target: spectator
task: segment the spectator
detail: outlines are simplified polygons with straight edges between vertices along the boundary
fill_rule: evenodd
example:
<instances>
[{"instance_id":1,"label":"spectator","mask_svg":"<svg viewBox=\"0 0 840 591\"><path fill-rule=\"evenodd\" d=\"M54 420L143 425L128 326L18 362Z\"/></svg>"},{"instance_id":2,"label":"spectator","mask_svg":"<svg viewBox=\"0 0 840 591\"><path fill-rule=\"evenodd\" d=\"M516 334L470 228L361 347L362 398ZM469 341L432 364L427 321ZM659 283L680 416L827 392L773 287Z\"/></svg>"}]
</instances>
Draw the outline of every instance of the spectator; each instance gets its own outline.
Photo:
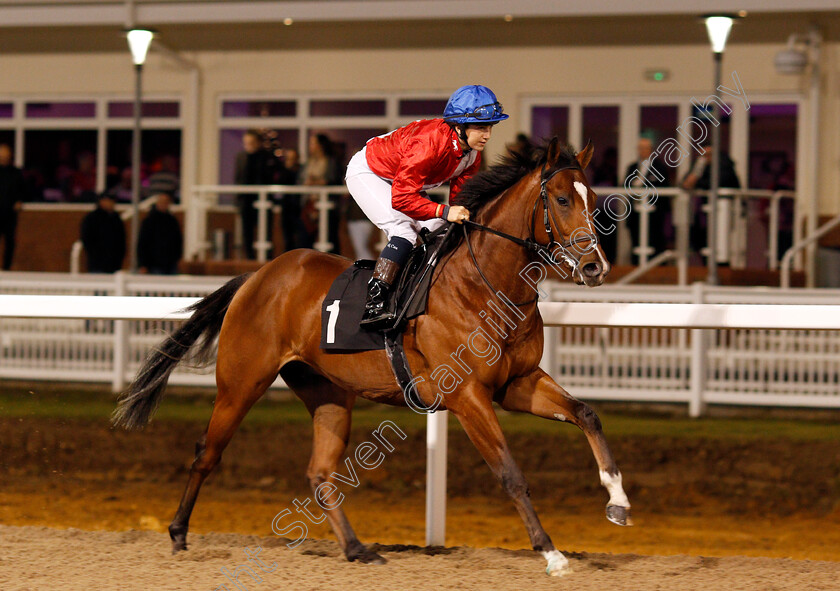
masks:
<instances>
[{"instance_id":1,"label":"spectator","mask_svg":"<svg viewBox=\"0 0 840 591\"><path fill-rule=\"evenodd\" d=\"M259 132L255 130L249 130L244 133L242 140L244 150L237 155L235 174L235 183L241 185L260 185L271 184L275 181L276 165L274 156L262 147L262 138ZM254 205L258 197L258 194L238 194L237 201L241 217L243 248L245 257L252 260L256 258L256 253L253 245L256 233L256 227L258 219L257 211ZM271 213L269 209L268 214L267 238L270 242L271 226Z\"/></svg>"},{"instance_id":2,"label":"spectator","mask_svg":"<svg viewBox=\"0 0 840 591\"><path fill-rule=\"evenodd\" d=\"M595 168L593 172L592 182L592 186L608 186L613 187L617 185L618 157L618 152L615 147L609 146L603 152L600 163Z\"/></svg>"},{"instance_id":3,"label":"spectator","mask_svg":"<svg viewBox=\"0 0 840 591\"><path fill-rule=\"evenodd\" d=\"M143 221L140 228L138 240L138 264L140 272L158 275L170 275L177 274L177 265L183 254L182 234L178 221L170 211L172 199L169 193L162 192L156 195L156 204Z\"/></svg>"},{"instance_id":4,"label":"spectator","mask_svg":"<svg viewBox=\"0 0 840 591\"><path fill-rule=\"evenodd\" d=\"M301 248L312 248L312 240L305 227L302 217L301 194L282 194L279 201L282 208L281 215L281 223L285 247L285 251ZM295 149L285 149L283 153L283 160L279 169L277 180L279 185L298 185L301 169L299 152Z\"/></svg>"},{"instance_id":5,"label":"spectator","mask_svg":"<svg viewBox=\"0 0 840 591\"><path fill-rule=\"evenodd\" d=\"M109 194L103 194L99 197L97 208L84 218L81 225L81 237L87 257L88 265L88 271L92 273L113 273L122 268L126 247L125 229L121 217L115 210L115 202Z\"/></svg>"},{"instance_id":6,"label":"spectator","mask_svg":"<svg viewBox=\"0 0 840 591\"><path fill-rule=\"evenodd\" d=\"M159 170L149 177L146 195L151 196L157 195L164 192L170 196L172 202L177 202L179 194L180 182L177 161L175 157L171 155L164 155L161 159Z\"/></svg>"},{"instance_id":7,"label":"spectator","mask_svg":"<svg viewBox=\"0 0 840 591\"><path fill-rule=\"evenodd\" d=\"M96 200L96 156L91 152L85 151L78 154L78 167L72 178L72 192L71 201L91 203Z\"/></svg>"},{"instance_id":8,"label":"spectator","mask_svg":"<svg viewBox=\"0 0 840 591\"><path fill-rule=\"evenodd\" d=\"M509 151L524 154L529 154L533 149L533 145L529 137L524 133L518 133L515 140L506 146Z\"/></svg>"},{"instance_id":9,"label":"spectator","mask_svg":"<svg viewBox=\"0 0 840 591\"><path fill-rule=\"evenodd\" d=\"M310 137L309 144L309 153L307 161L302 172L303 184L309 186L317 186L336 185L341 183L341 175L338 162L334 154L332 141L324 134L317 134ZM328 241L332 243L331 252L339 252L339 197L330 195L330 200L333 204L333 208L328 211ZM313 205L318 195L312 195L308 203L304 208L304 221L311 236L317 237L319 210Z\"/></svg>"},{"instance_id":10,"label":"spectator","mask_svg":"<svg viewBox=\"0 0 840 591\"><path fill-rule=\"evenodd\" d=\"M711 184L710 178L712 154L711 145L707 143L701 146L702 153L697 159L689 173L680 185L687 190L709 190ZM700 252L707 244L707 225L706 214L701 212L701 208L705 198L696 198L694 202L694 218L695 222L691 229L690 235L691 245L696 252ZM721 152L719 166L719 188L740 188L741 184L734 167L734 163L727 154ZM729 218L728 220L730 198L719 196L718 203L718 236L728 234ZM719 250L719 263L726 263L728 259L728 254Z\"/></svg>"},{"instance_id":11,"label":"spectator","mask_svg":"<svg viewBox=\"0 0 840 591\"><path fill-rule=\"evenodd\" d=\"M647 136L643 136L638 139L637 148L638 160L628 166L625 177L625 182L630 181L630 186L634 188L637 195L646 195L643 199L633 202L633 206L628 219L628 226L633 247L639 246L641 238L639 231L640 217L639 206L648 200L647 196L652 194L651 186L658 188L668 185L667 173L658 168L656 162L649 162L648 159L653 152L653 140ZM654 248L652 256L667 249L670 236L669 216L671 211L671 198L658 196L653 204L655 209L648 214L648 245Z\"/></svg>"},{"instance_id":12,"label":"spectator","mask_svg":"<svg viewBox=\"0 0 840 591\"><path fill-rule=\"evenodd\" d=\"M126 167L121 171L119 183L108 189L107 193L117 202L122 202L127 203L132 201L132 171L130 167Z\"/></svg>"},{"instance_id":13,"label":"spectator","mask_svg":"<svg viewBox=\"0 0 840 591\"><path fill-rule=\"evenodd\" d=\"M15 243L18 213L21 209L26 192L26 185L21 171L13 165L12 150L8 144L0 144L0 237L4 244L1 270L9 270L12 264L15 247Z\"/></svg>"}]
</instances>

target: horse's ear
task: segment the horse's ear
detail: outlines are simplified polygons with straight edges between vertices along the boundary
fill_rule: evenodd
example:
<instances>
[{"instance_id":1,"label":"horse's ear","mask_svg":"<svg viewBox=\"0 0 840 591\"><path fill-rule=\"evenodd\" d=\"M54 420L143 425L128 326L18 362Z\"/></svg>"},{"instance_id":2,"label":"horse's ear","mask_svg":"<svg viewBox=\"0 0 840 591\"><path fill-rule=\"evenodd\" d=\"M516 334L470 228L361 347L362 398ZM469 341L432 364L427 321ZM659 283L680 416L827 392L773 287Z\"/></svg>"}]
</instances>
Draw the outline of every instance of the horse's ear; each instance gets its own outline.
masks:
<instances>
[{"instance_id":1,"label":"horse's ear","mask_svg":"<svg viewBox=\"0 0 840 591\"><path fill-rule=\"evenodd\" d=\"M581 168L581 169L585 169L591 161L594 151L594 147L590 139L585 147L585 148L576 154L576 159Z\"/></svg>"},{"instance_id":2,"label":"horse's ear","mask_svg":"<svg viewBox=\"0 0 840 591\"><path fill-rule=\"evenodd\" d=\"M550 142L547 148L547 164L549 168L553 167L555 165L559 158L561 150L561 146L559 138L555 135Z\"/></svg>"}]
</instances>

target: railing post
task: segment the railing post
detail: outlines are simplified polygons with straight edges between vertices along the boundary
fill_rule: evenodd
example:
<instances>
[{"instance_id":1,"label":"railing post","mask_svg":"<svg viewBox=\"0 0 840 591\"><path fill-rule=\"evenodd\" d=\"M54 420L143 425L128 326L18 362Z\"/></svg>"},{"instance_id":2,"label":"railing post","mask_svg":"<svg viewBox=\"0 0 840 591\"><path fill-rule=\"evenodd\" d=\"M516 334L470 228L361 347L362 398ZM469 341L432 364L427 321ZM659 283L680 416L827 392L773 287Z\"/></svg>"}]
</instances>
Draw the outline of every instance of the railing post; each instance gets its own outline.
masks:
<instances>
[{"instance_id":1,"label":"railing post","mask_svg":"<svg viewBox=\"0 0 840 591\"><path fill-rule=\"evenodd\" d=\"M271 244L268 241L268 210L270 207L267 197L267 191L261 190L258 194L258 199L256 205L258 209L257 214L257 239L254 245L257 255L258 262L266 263Z\"/></svg>"},{"instance_id":2,"label":"railing post","mask_svg":"<svg viewBox=\"0 0 840 591\"><path fill-rule=\"evenodd\" d=\"M128 333L128 321L124 320L114 320L114 327L113 360L113 371L112 388L114 392L120 392L126 387L126 379L128 355L129 344ZM115 284L114 293L115 296L126 296L126 282L127 274L123 271L117 271L114 275Z\"/></svg>"},{"instance_id":3,"label":"railing post","mask_svg":"<svg viewBox=\"0 0 840 591\"><path fill-rule=\"evenodd\" d=\"M675 224L676 234L675 238L676 244L677 256L678 284L683 286L688 284L689 242L691 220L690 201L689 193L682 191L675 197L673 219Z\"/></svg>"},{"instance_id":4,"label":"railing post","mask_svg":"<svg viewBox=\"0 0 840 591\"><path fill-rule=\"evenodd\" d=\"M649 256L654 254L653 249L650 248L650 213L655 207L646 202L640 204L639 229L639 245L636 249L639 257L639 267L644 265L649 261Z\"/></svg>"},{"instance_id":5,"label":"railing post","mask_svg":"<svg viewBox=\"0 0 840 591\"><path fill-rule=\"evenodd\" d=\"M778 267L778 243L779 221L780 198L778 192L773 194L770 201L769 231L768 258L768 269L775 271Z\"/></svg>"},{"instance_id":6,"label":"railing post","mask_svg":"<svg viewBox=\"0 0 840 591\"><path fill-rule=\"evenodd\" d=\"M693 418L701 417L705 410L704 396L706 384L707 337L709 331L702 329L691 329L690 389L689 396L689 416ZM701 305L704 301L704 284L696 281L692 286L692 303Z\"/></svg>"},{"instance_id":7,"label":"railing post","mask_svg":"<svg viewBox=\"0 0 840 591\"><path fill-rule=\"evenodd\" d=\"M445 546L446 504L447 471L448 415L448 411L438 411L427 415L427 472L426 495L426 537L425 542L427 546Z\"/></svg>"},{"instance_id":8,"label":"railing post","mask_svg":"<svg viewBox=\"0 0 840 591\"><path fill-rule=\"evenodd\" d=\"M319 211L318 226L318 240L313 246L318 250L324 252L328 252L335 246L329 240L329 223L328 214L329 210L333 208L333 204L329 200L327 190L322 188L319 192L317 200L316 207Z\"/></svg>"}]
</instances>

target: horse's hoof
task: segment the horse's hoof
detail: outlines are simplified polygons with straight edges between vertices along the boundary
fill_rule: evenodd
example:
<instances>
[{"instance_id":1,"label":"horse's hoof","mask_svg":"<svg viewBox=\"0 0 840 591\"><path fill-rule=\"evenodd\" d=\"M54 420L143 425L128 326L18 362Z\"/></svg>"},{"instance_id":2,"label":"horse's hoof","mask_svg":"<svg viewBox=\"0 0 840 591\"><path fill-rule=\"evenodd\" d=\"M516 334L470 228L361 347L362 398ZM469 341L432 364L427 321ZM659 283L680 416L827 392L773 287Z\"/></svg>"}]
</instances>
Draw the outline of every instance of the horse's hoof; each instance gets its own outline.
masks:
<instances>
[{"instance_id":1,"label":"horse's hoof","mask_svg":"<svg viewBox=\"0 0 840 591\"><path fill-rule=\"evenodd\" d=\"M177 527L170 525L169 532L172 543L172 555L177 554L177 552L187 550L187 545L186 541L187 533L183 528Z\"/></svg>"},{"instance_id":2,"label":"horse's hoof","mask_svg":"<svg viewBox=\"0 0 840 591\"><path fill-rule=\"evenodd\" d=\"M373 551L367 549L352 557L347 557L351 561L357 561L364 564L382 565L387 563L387 560L380 555Z\"/></svg>"},{"instance_id":3,"label":"horse's hoof","mask_svg":"<svg viewBox=\"0 0 840 591\"><path fill-rule=\"evenodd\" d=\"M620 526L632 526L633 522L630 513L630 507L623 507L615 505L608 505L606 508L606 516L609 521Z\"/></svg>"},{"instance_id":4,"label":"horse's hoof","mask_svg":"<svg viewBox=\"0 0 840 591\"><path fill-rule=\"evenodd\" d=\"M172 555L176 554L180 551L187 551L187 546L185 537L180 539L172 539Z\"/></svg>"},{"instance_id":5,"label":"horse's hoof","mask_svg":"<svg viewBox=\"0 0 840 591\"><path fill-rule=\"evenodd\" d=\"M351 562L358 561L364 564L374 564L381 565L387 562L385 559L374 551L368 548L356 540L353 544L352 542L345 551L347 560Z\"/></svg>"},{"instance_id":6,"label":"horse's hoof","mask_svg":"<svg viewBox=\"0 0 840 591\"><path fill-rule=\"evenodd\" d=\"M569 566L568 559L560 552L556 550L549 552L543 552L543 555L546 559L548 563L546 569L546 575L557 577L571 573L571 567Z\"/></svg>"}]
</instances>

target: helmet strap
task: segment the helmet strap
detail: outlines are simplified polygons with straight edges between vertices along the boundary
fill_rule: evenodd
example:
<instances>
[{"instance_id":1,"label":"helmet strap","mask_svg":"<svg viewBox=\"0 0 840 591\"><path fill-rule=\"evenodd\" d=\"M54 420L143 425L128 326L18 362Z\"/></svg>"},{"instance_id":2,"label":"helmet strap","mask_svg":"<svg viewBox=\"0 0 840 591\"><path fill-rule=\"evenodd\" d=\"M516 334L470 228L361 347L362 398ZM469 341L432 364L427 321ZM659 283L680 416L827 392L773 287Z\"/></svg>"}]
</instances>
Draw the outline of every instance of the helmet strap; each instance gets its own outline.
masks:
<instances>
[{"instance_id":1,"label":"helmet strap","mask_svg":"<svg viewBox=\"0 0 840 591\"><path fill-rule=\"evenodd\" d=\"M466 148L463 149L464 154L469 153L472 149L468 142L466 131L466 124L458 124L458 133L459 137L462 141Z\"/></svg>"}]
</instances>

